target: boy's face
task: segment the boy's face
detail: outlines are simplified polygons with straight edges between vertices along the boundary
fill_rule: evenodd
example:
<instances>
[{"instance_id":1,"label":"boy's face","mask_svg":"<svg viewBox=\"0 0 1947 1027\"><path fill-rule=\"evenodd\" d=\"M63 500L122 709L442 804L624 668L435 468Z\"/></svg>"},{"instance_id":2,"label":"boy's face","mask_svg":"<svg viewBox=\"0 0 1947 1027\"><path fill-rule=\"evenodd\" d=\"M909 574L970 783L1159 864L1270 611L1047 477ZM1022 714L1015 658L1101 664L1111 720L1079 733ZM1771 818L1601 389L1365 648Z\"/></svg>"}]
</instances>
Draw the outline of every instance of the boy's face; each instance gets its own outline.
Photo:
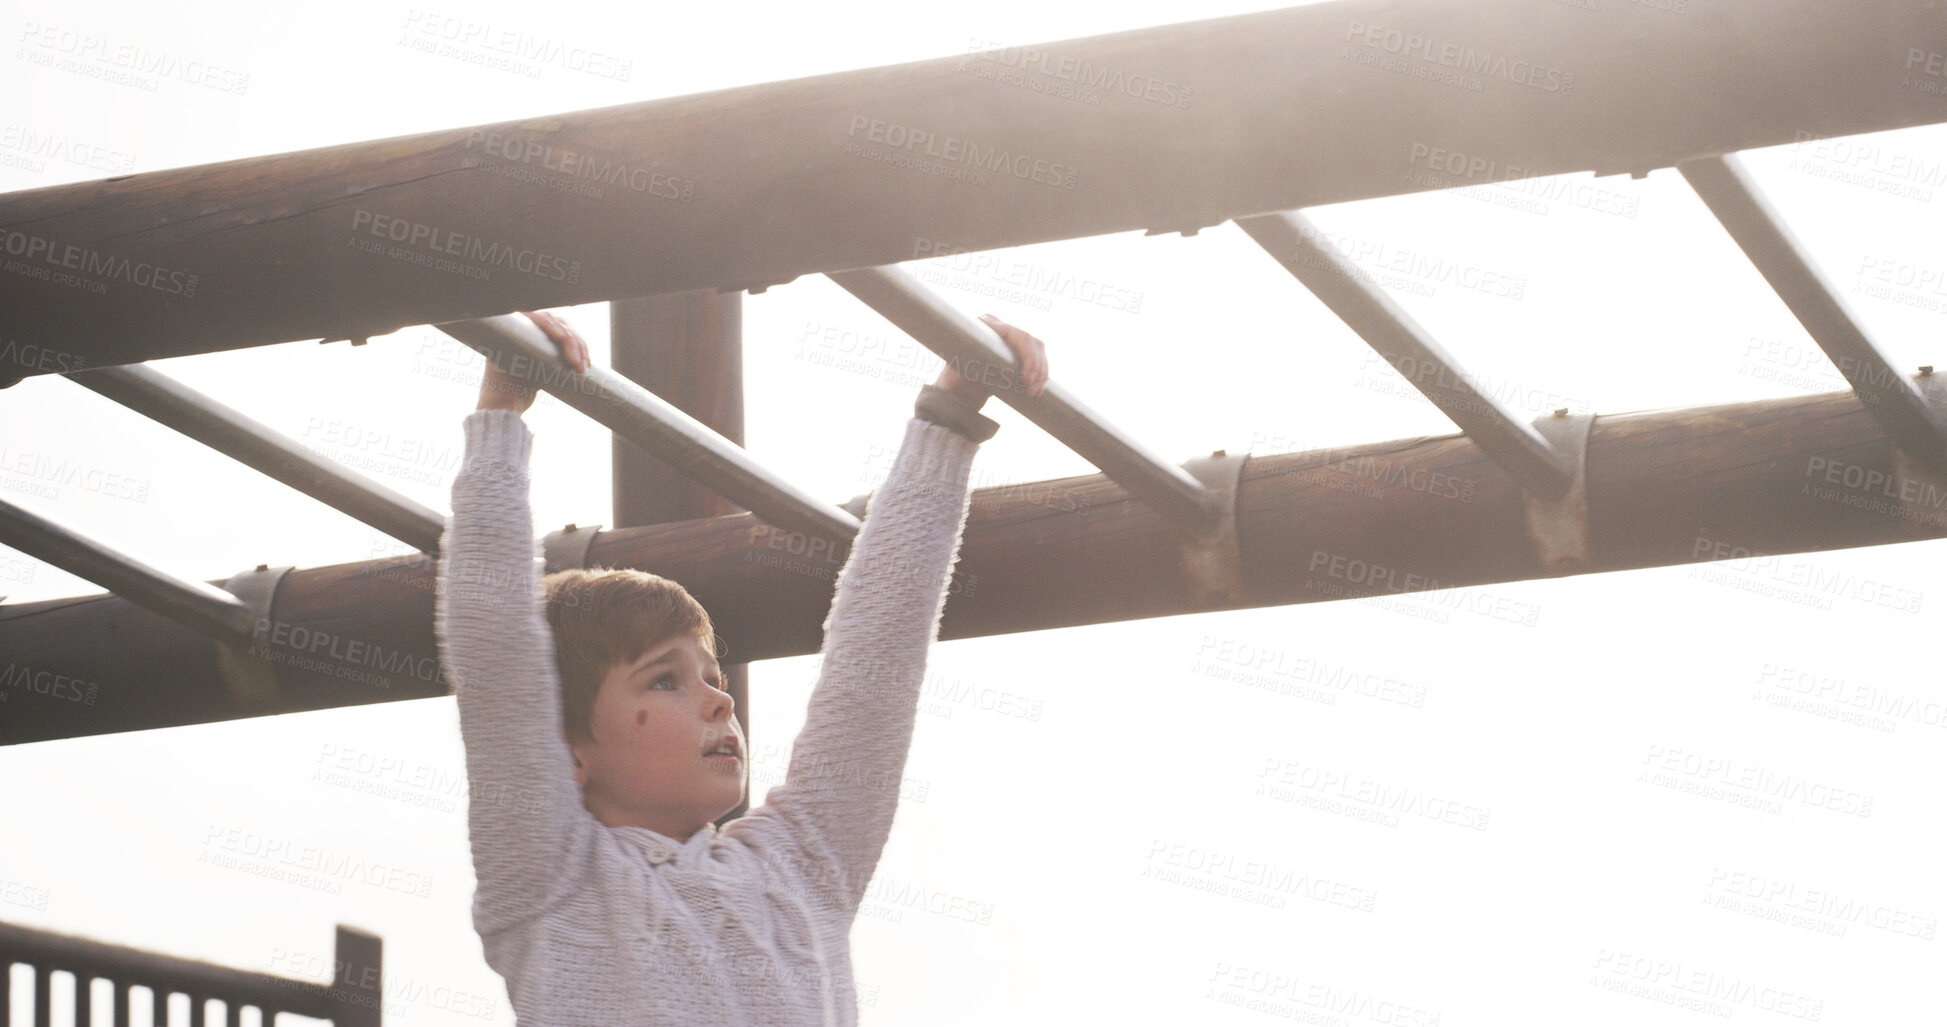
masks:
<instances>
[{"instance_id":1,"label":"boy's face","mask_svg":"<svg viewBox=\"0 0 1947 1027\"><path fill-rule=\"evenodd\" d=\"M576 779L589 811L607 826L639 825L682 841L737 806L744 794L748 751L733 712L733 699L724 691L721 667L696 635L686 634L652 645L634 665L615 664L601 684L593 706L590 727L593 740L569 741L576 760ZM734 746L735 757L709 754L725 742Z\"/></svg>"}]
</instances>

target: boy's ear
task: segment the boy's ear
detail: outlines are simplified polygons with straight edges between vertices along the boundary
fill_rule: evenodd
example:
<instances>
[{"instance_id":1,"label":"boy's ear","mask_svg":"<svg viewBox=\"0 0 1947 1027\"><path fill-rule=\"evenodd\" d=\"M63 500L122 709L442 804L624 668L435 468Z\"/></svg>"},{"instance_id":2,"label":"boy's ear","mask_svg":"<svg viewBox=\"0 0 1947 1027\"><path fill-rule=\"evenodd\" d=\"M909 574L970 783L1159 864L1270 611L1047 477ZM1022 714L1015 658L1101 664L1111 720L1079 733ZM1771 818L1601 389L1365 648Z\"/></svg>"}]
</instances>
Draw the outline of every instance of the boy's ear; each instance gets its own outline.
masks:
<instances>
[{"instance_id":1,"label":"boy's ear","mask_svg":"<svg viewBox=\"0 0 1947 1027\"><path fill-rule=\"evenodd\" d=\"M569 750L573 760L574 776L578 788L585 788L587 784L588 773L587 768L582 759L577 745L564 730L561 734L561 738Z\"/></svg>"}]
</instances>

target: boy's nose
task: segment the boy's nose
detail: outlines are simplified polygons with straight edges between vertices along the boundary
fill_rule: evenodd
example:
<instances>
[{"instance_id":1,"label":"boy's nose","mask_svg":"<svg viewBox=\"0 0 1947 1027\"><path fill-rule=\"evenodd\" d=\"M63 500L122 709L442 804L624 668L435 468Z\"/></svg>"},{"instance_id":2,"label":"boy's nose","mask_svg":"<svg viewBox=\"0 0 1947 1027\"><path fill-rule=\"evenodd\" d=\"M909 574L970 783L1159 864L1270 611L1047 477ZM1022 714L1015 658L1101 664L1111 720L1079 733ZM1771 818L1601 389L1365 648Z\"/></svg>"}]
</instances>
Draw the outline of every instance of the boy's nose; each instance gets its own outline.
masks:
<instances>
[{"instance_id":1,"label":"boy's nose","mask_svg":"<svg viewBox=\"0 0 1947 1027\"><path fill-rule=\"evenodd\" d=\"M711 689L707 702L707 714L711 720L725 719L734 712L734 698L725 692Z\"/></svg>"}]
</instances>

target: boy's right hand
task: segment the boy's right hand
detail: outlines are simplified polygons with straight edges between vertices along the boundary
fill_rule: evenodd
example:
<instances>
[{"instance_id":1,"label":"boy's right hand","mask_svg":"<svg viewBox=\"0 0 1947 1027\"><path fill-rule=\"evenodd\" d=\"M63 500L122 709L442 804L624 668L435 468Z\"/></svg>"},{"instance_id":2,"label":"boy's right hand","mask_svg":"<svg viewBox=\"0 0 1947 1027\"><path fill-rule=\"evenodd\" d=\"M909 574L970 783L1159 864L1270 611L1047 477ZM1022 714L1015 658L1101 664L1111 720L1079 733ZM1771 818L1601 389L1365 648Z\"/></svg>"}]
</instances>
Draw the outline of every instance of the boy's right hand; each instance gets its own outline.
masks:
<instances>
[{"instance_id":1,"label":"boy's right hand","mask_svg":"<svg viewBox=\"0 0 1947 1027\"><path fill-rule=\"evenodd\" d=\"M477 410L506 409L523 415L531 406L536 396L537 387L507 373L488 360L483 376ZM524 312L525 316L544 331L556 346L562 357L577 373L586 373L591 363L587 344L574 330L554 315L544 312Z\"/></svg>"},{"instance_id":2,"label":"boy's right hand","mask_svg":"<svg viewBox=\"0 0 1947 1027\"><path fill-rule=\"evenodd\" d=\"M1021 389L1027 396L1038 396L1044 392L1048 378L1048 362L1043 341L991 314L982 314L979 319L996 332L1015 359L1018 368L984 365L985 371L978 381L964 377L950 360L944 367L934 386L965 398L977 409L997 390Z\"/></svg>"}]
</instances>

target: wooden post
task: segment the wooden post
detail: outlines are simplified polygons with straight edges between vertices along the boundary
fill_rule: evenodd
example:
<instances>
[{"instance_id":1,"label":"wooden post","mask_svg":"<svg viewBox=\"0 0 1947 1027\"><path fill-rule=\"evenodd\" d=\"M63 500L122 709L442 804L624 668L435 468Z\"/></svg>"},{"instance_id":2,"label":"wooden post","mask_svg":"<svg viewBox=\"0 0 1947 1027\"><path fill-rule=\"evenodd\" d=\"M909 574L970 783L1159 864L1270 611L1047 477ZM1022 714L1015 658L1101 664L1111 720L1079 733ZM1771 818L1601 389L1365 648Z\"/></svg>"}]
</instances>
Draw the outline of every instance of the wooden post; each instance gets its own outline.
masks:
<instances>
[{"instance_id":1,"label":"wooden post","mask_svg":"<svg viewBox=\"0 0 1947 1027\"><path fill-rule=\"evenodd\" d=\"M741 326L741 294L695 291L611 302L611 363L614 370L675 406L735 444L744 444ZM744 511L686 478L653 454L618 436L613 441L614 527L623 528L727 516ZM748 665L740 660L722 665L728 690L736 702L736 719L753 745L749 718ZM726 823L749 810L748 798L718 823Z\"/></svg>"},{"instance_id":2,"label":"wooden post","mask_svg":"<svg viewBox=\"0 0 1947 1027\"><path fill-rule=\"evenodd\" d=\"M341 924L335 931L335 968L340 977L331 987L337 1014L333 1017L334 1027L380 1027L383 1020L383 940L377 935Z\"/></svg>"}]
</instances>

